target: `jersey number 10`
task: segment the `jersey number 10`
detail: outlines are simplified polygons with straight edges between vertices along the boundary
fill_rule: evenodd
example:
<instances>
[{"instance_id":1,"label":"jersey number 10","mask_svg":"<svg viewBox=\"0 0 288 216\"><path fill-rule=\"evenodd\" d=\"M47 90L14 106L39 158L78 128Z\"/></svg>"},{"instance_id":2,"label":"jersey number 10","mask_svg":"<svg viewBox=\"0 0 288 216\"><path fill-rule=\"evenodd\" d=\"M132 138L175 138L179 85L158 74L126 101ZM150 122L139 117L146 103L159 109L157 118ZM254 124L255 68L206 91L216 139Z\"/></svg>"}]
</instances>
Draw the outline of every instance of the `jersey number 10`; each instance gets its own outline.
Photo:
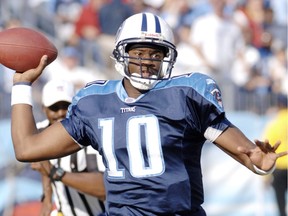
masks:
<instances>
[{"instance_id":1,"label":"jersey number 10","mask_svg":"<svg viewBox=\"0 0 288 216\"><path fill-rule=\"evenodd\" d=\"M156 116L152 115L143 115L139 116L135 116L129 119L128 120L126 126L126 138L127 142L126 145L129 158L130 173L133 177L138 178L161 175L164 172L165 168L161 145L160 133L158 120ZM104 119L99 119L98 125L102 132L102 140L104 156L107 161L107 173L110 178L123 178L125 177L123 169L119 169L118 164L117 158L115 154L114 147L114 136L115 132L114 123L114 118L106 118ZM141 133L144 131L147 156L149 166L145 165L144 156L142 151L141 140Z\"/></svg>"}]
</instances>

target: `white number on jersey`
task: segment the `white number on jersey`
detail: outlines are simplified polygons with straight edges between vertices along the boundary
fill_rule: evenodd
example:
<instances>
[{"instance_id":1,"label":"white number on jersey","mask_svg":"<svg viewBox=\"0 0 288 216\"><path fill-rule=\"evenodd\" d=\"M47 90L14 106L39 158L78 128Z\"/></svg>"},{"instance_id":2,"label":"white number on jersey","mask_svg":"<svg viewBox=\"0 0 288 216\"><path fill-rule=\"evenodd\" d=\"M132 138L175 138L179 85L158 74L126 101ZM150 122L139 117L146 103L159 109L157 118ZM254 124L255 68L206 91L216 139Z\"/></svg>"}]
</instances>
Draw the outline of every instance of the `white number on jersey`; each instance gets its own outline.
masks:
<instances>
[{"instance_id":1,"label":"white number on jersey","mask_svg":"<svg viewBox=\"0 0 288 216\"><path fill-rule=\"evenodd\" d=\"M127 121L126 130L126 138L127 142L126 144L129 157L130 171L131 175L136 178L146 177L159 175L164 172L165 166L162 152L160 135L158 119L153 115L144 115L140 116L136 116L131 118ZM107 172L109 177L116 178L124 178L124 171L118 168L118 164L117 159L115 155L114 148L114 134L115 130L114 125L114 119L112 118L99 119L99 127L102 131L102 136L103 150L108 166ZM145 139L146 151L148 161L148 165L145 165L144 154L142 151L141 142L141 138L143 135Z\"/></svg>"}]
</instances>

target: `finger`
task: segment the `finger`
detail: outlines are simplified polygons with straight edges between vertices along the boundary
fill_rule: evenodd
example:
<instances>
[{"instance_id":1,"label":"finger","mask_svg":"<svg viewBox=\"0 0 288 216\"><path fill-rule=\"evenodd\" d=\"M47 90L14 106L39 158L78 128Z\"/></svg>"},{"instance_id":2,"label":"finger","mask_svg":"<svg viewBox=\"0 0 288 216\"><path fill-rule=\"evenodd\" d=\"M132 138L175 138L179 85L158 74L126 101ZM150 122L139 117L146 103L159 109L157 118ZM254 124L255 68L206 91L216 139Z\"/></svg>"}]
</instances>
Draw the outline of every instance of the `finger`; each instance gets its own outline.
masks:
<instances>
[{"instance_id":1,"label":"finger","mask_svg":"<svg viewBox=\"0 0 288 216\"><path fill-rule=\"evenodd\" d=\"M255 139L257 140L254 140L254 142L257 146L261 147L259 146L263 146L263 142L259 140Z\"/></svg>"},{"instance_id":2,"label":"finger","mask_svg":"<svg viewBox=\"0 0 288 216\"><path fill-rule=\"evenodd\" d=\"M267 153L268 152L266 147L264 146L267 145L263 142L259 140L256 140L254 141L256 145L260 148L262 152Z\"/></svg>"},{"instance_id":3,"label":"finger","mask_svg":"<svg viewBox=\"0 0 288 216\"><path fill-rule=\"evenodd\" d=\"M274 149L269 142L269 141L267 138L264 142L264 146L267 151L269 152L273 151L272 152L276 151Z\"/></svg>"},{"instance_id":4,"label":"finger","mask_svg":"<svg viewBox=\"0 0 288 216\"><path fill-rule=\"evenodd\" d=\"M39 64L37 68L37 69L42 71L47 65L48 63L48 57L49 56L46 55L42 56Z\"/></svg>"},{"instance_id":5,"label":"finger","mask_svg":"<svg viewBox=\"0 0 288 216\"><path fill-rule=\"evenodd\" d=\"M49 176L49 172L50 174L49 168L45 167L47 166L41 166L43 167L43 171L45 175Z\"/></svg>"},{"instance_id":6,"label":"finger","mask_svg":"<svg viewBox=\"0 0 288 216\"><path fill-rule=\"evenodd\" d=\"M281 152L277 154L277 156L278 158L284 156L288 155L288 151L284 151L286 152Z\"/></svg>"},{"instance_id":7,"label":"finger","mask_svg":"<svg viewBox=\"0 0 288 216\"><path fill-rule=\"evenodd\" d=\"M265 153L272 152L276 152L274 151L278 148L279 144L277 141L276 144L273 146L270 144L268 139L265 139L264 142L258 141L260 140L255 140L255 144Z\"/></svg>"},{"instance_id":8,"label":"finger","mask_svg":"<svg viewBox=\"0 0 288 216\"><path fill-rule=\"evenodd\" d=\"M279 139L274 145L273 147L275 151L277 150L281 143L281 141Z\"/></svg>"}]
</instances>

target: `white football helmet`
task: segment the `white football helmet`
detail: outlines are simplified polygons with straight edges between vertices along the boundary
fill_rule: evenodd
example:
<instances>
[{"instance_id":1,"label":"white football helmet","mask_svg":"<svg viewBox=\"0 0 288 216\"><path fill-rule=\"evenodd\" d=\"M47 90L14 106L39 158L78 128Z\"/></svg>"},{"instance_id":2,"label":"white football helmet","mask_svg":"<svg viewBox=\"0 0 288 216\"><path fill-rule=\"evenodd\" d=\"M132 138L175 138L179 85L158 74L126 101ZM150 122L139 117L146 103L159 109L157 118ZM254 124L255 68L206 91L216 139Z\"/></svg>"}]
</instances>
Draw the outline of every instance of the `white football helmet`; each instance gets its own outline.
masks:
<instances>
[{"instance_id":1,"label":"white football helmet","mask_svg":"<svg viewBox=\"0 0 288 216\"><path fill-rule=\"evenodd\" d=\"M122 75L129 79L132 85L136 88L142 90L148 90L154 87L159 80L166 79L171 76L171 71L176 60L177 54L176 48L174 44L174 36L172 31L169 25L161 18L151 13L140 13L132 16L126 19L122 24L118 30L116 35L115 48L113 52L113 55L116 62L115 65L116 70ZM142 44L140 43L148 44L152 46L157 46L163 47L166 52L166 56L162 61L162 65L159 70L157 75L154 75L148 78L143 78L140 74L136 73L130 73L128 67L129 61L129 57L127 49L126 50L127 45L136 44Z\"/></svg>"}]
</instances>

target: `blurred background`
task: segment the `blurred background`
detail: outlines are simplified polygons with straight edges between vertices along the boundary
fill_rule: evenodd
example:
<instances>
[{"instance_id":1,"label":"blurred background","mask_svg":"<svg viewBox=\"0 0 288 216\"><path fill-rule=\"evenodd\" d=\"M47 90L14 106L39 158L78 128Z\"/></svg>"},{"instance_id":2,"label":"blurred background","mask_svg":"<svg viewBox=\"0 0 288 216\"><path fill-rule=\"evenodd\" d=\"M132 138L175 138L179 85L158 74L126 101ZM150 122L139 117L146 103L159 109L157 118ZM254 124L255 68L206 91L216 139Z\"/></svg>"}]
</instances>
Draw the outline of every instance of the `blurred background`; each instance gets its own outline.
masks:
<instances>
[{"instance_id":1,"label":"blurred background","mask_svg":"<svg viewBox=\"0 0 288 216\"><path fill-rule=\"evenodd\" d=\"M126 18L135 13L147 11L158 14L166 20L174 31L178 54L173 76L196 71L210 75L216 80L222 91L223 102L229 119L247 135L251 140L263 138L265 126L275 117L278 111L277 99L280 95L287 98L288 86L287 27L288 23L287 12L287 0L122 0L0 0L0 29L3 30L19 26L33 28L42 32L57 46L59 53L58 58L46 68L42 76L34 85L34 110L36 122L44 119L41 106L41 91L44 84L51 79L64 78L73 81L77 90L88 82L97 79L117 79L121 78L114 68L114 62L110 57L114 47L114 37L119 26ZM255 175L228 156L212 144L207 142L204 147L202 161L205 196L204 208L209 216L279 216L275 193L271 185L271 179ZM0 216L38 216L41 203L42 188L39 174L31 170L29 164L17 162L14 155L10 131L10 96L12 84L13 72L0 64Z\"/></svg>"}]
</instances>

